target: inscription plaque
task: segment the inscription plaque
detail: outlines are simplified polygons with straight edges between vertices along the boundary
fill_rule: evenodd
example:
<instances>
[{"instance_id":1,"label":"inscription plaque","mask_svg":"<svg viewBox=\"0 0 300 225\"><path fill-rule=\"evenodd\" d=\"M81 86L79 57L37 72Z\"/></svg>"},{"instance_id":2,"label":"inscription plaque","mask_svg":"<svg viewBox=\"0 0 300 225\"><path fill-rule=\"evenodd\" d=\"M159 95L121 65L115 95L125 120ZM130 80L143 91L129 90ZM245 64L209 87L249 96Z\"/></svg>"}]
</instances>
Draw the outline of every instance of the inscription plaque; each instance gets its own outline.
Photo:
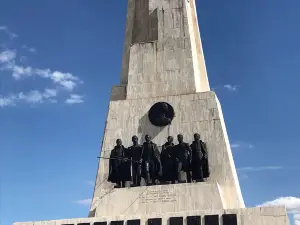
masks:
<instances>
[{"instance_id":1,"label":"inscription plaque","mask_svg":"<svg viewBox=\"0 0 300 225\"><path fill-rule=\"evenodd\" d=\"M176 202L176 194L174 190L164 189L158 189L156 190L149 190L143 194L140 198L141 203L150 203L163 202L161 203L170 202Z\"/></svg>"},{"instance_id":2,"label":"inscription plaque","mask_svg":"<svg viewBox=\"0 0 300 225\"><path fill-rule=\"evenodd\" d=\"M237 218L236 214L224 214L222 215L223 225L237 225Z\"/></svg>"},{"instance_id":3,"label":"inscription plaque","mask_svg":"<svg viewBox=\"0 0 300 225\"><path fill-rule=\"evenodd\" d=\"M150 218L152 219L148 219L148 225L161 225L162 223L162 219L160 218Z\"/></svg>"},{"instance_id":4,"label":"inscription plaque","mask_svg":"<svg viewBox=\"0 0 300 225\"><path fill-rule=\"evenodd\" d=\"M187 216L187 225L201 225L201 217L199 216Z\"/></svg>"},{"instance_id":5,"label":"inscription plaque","mask_svg":"<svg viewBox=\"0 0 300 225\"><path fill-rule=\"evenodd\" d=\"M140 225L140 220L138 219L134 220L129 220L127 221L127 225Z\"/></svg>"},{"instance_id":6,"label":"inscription plaque","mask_svg":"<svg viewBox=\"0 0 300 225\"><path fill-rule=\"evenodd\" d=\"M170 220L170 225L183 225L183 217L172 217L168 220Z\"/></svg>"},{"instance_id":7,"label":"inscription plaque","mask_svg":"<svg viewBox=\"0 0 300 225\"><path fill-rule=\"evenodd\" d=\"M219 225L219 216L217 215L207 215L204 217L205 225Z\"/></svg>"}]
</instances>

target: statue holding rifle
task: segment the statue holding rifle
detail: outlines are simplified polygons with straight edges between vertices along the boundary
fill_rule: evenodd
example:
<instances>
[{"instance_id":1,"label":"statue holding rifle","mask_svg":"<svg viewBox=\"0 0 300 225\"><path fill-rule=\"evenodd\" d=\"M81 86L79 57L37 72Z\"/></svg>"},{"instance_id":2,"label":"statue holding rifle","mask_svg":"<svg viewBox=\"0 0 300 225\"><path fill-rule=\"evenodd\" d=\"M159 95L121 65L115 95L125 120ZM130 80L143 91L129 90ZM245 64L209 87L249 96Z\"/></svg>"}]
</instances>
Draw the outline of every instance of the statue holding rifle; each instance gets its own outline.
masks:
<instances>
[{"instance_id":1,"label":"statue holding rifle","mask_svg":"<svg viewBox=\"0 0 300 225\"><path fill-rule=\"evenodd\" d=\"M126 181L131 181L131 172L130 167L131 163L130 159L129 150L125 148L122 144L121 138L116 140L116 145L112 151L110 156L109 163L109 174L108 181L118 184L114 187L118 188L125 187Z\"/></svg>"}]
</instances>

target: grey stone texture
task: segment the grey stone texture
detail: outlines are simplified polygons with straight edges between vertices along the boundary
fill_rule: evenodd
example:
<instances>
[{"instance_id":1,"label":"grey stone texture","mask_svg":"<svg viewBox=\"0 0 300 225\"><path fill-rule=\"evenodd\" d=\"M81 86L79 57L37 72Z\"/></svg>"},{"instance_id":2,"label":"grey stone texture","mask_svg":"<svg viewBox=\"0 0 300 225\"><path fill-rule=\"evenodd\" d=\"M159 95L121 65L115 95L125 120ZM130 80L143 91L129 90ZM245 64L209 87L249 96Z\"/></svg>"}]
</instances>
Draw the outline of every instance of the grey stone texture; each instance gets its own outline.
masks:
<instances>
[{"instance_id":1,"label":"grey stone texture","mask_svg":"<svg viewBox=\"0 0 300 225\"><path fill-rule=\"evenodd\" d=\"M168 221L170 217L183 216L184 218L184 225L187 225L186 216L201 216L201 224L205 225L204 220L204 215L219 215L220 225L222 225L222 214L237 214L237 224L240 225L289 225L289 221L284 207L260 207L258 208L237 209L217 210L188 211L183 212L163 213L154 213L147 215L121 215L110 217L112 216L105 216L99 215L98 217L88 218L82 218L59 220L46 221L28 222L22 222L14 223L14 225L57 225L72 224L76 225L80 223L90 223L90 225L93 225L94 222L102 222L107 221L109 225L110 225L110 221L123 220L125 225L127 220L136 219L141 219L141 225L148 225L147 220L150 218L162 218L162 225L169 225Z\"/></svg>"},{"instance_id":2,"label":"grey stone texture","mask_svg":"<svg viewBox=\"0 0 300 225\"><path fill-rule=\"evenodd\" d=\"M162 202L155 203L155 207L159 210L161 208L167 212L178 211L183 211L182 202L193 202L192 206L187 203L183 204L186 210L215 209L243 208L244 204L228 139L221 108L218 100L214 92L203 92L193 94L152 98L142 99L136 99L113 101L110 102L104 134L101 155L103 157L110 157L110 153L114 146L116 139L121 138L125 146L131 146L131 138L134 134L138 136L141 144L143 143L145 134L151 135L154 141L158 146L162 146L170 135L176 137L179 133L183 134L185 142L192 143L194 133L199 133L202 139L207 145L209 157L209 163L211 174L205 184L189 185L185 186L175 185L169 185L165 188L174 188L178 191L177 201L173 203L173 207L167 207L166 203ZM113 189L113 184L107 181L108 173L108 160L101 159L99 165L96 181L91 211L99 211L113 215L119 215L124 209L124 204L128 206L132 204L133 212L137 214L147 213L144 208L133 203L146 188ZM170 126L164 127L156 127L151 124L148 118L148 112L151 106L158 101L164 101L172 105L175 111L175 117ZM199 188L195 197L204 194L202 199L198 198L192 199L195 187ZM126 200L120 204L118 199ZM146 207L153 207L153 203L150 204ZM207 185L211 185L209 189ZM190 200L183 200L186 198Z\"/></svg>"},{"instance_id":3,"label":"grey stone texture","mask_svg":"<svg viewBox=\"0 0 300 225\"><path fill-rule=\"evenodd\" d=\"M171 95L188 94L203 91L210 91L207 77L202 47L200 39L196 10L194 0L189 1L185 0L128 0L128 6L127 21L123 56L121 80L121 85L127 85L126 99L133 99ZM124 99L120 95L120 99L114 98L118 100Z\"/></svg>"}]
</instances>

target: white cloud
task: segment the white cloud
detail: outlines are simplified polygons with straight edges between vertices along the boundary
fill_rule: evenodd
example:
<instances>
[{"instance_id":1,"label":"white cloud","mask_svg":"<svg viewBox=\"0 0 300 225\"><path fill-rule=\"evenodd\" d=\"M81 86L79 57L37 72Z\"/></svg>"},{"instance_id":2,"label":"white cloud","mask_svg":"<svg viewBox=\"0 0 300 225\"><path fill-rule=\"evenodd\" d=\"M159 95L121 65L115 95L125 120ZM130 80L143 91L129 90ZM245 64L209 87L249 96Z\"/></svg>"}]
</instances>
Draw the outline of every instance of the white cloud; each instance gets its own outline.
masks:
<instances>
[{"instance_id":1,"label":"white cloud","mask_svg":"<svg viewBox=\"0 0 300 225\"><path fill-rule=\"evenodd\" d=\"M25 67L14 65L12 65L10 66L13 73L12 74L13 77L17 80L23 78L25 76L31 76L33 72L33 69L32 68L28 66L29 67Z\"/></svg>"},{"instance_id":2,"label":"white cloud","mask_svg":"<svg viewBox=\"0 0 300 225\"><path fill-rule=\"evenodd\" d=\"M2 70L11 71L14 78L14 79L19 80L23 79L27 77L35 76L39 76L39 77L52 80L53 83L57 84L61 87L68 91L73 91L76 86L80 83L82 83L82 82L79 78L75 76L70 73L67 73L59 71L52 71L49 69L45 69L33 68L29 66L23 66L17 65L14 61L10 60L9 62L8 60L6 66L2 67Z\"/></svg>"},{"instance_id":3,"label":"white cloud","mask_svg":"<svg viewBox=\"0 0 300 225\"><path fill-rule=\"evenodd\" d=\"M238 85L227 84L226 83L223 87L227 89L229 91L233 91L233 92L238 90Z\"/></svg>"},{"instance_id":4,"label":"white cloud","mask_svg":"<svg viewBox=\"0 0 300 225\"><path fill-rule=\"evenodd\" d=\"M278 166L264 166L262 167L245 167L237 168L238 171L247 172L255 172L269 170L279 170L283 168L284 167Z\"/></svg>"},{"instance_id":5,"label":"white cloud","mask_svg":"<svg viewBox=\"0 0 300 225\"><path fill-rule=\"evenodd\" d=\"M83 100L83 96L78 95L74 94L71 94L70 97L65 100L66 103L69 104L76 104L85 102Z\"/></svg>"},{"instance_id":6,"label":"white cloud","mask_svg":"<svg viewBox=\"0 0 300 225\"><path fill-rule=\"evenodd\" d=\"M45 91L43 95L45 98L49 98L54 97L57 95L57 90L53 89L45 89Z\"/></svg>"},{"instance_id":7,"label":"white cloud","mask_svg":"<svg viewBox=\"0 0 300 225\"><path fill-rule=\"evenodd\" d=\"M75 88L80 84L83 83L79 78L71 73L57 70L46 69L34 67L30 65L25 65L27 57L26 55L21 55L17 54L17 50L6 49L6 44L2 44L5 51L0 52L0 72L3 71L9 72L13 78L19 82L27 78L32 77L38 77L49 81L53 83L55 88L49 89L45 89L44 91L34 90L27 92L26 93L22 91L18 93L13 93L9 95L0 95L0 107L5 107L15 105L20 102L24 102L33 104L42 103L47 99L47 102L56 103L57 101L58 93L63 93L63 91L68 91L69 97L65 101L65 103L70 104L80 103L84 102L82 96L72 93ZM13 37L17 36L9 30L7 26L0 26L0 32L3 31ZM30 52L36 52L36 48L30 47L27 45L23 45L22 48Z\"/></svg>"},{"instance_id":8,"label":"white cloud","mask_svg":"<svg viewBox=\"0 0 300 225\"><path fill-rule=\"evenodd\" d=\"M260 205L258 205L258 207L265 206L285 206L288 212L289 213L293 214L295 222L295 225L300 225L300 198L294 197L288 196L290 197L280 197L274 200L270 201L268 201Z\"/></svg>"},{"instance_id":9,"label":"white cloud","mask_svg":"<svg viewBox=\"0 0 300 225\"><path fill-rule=\"evenodd\" d=\"M75 76L70 73L66 73L58 71L51 72L51 70L49 69L35 69L35 74L36 74L44 78L48 78L52 80L54 83L58 84L68 91L72 91L77 85L77 84L81 82L79 78Z\"/></svg>"},{"instance_id":10,"label":"white cloud","mask_svg":"<svg viewBox=\"0 0 300 225\"><path fill-rule=\"evenodd\" d=\"M0 96L0 106L1 108L9 106L14 106L15 104L16 97L15 95L11 95L6 97Z\"/></svg>"},{"instance_id":11,"label":"white cloud","mask_svg":"<svg viewBox=\"0 0 300 225\"><path fill-rule=\"evenodd\" d=\"M231 144L231 148L247 149L253 149L254 147L254 145L252 144L240 141L236 142L234 142Z\"/></svg>"},{"instance_id":12,"label":"white cloud","mask_svg":"<svg viewBox=\"0 0 300 225\"><path fill-rule=\"evenodd\" d=\"M3 31L9 35L11 39L14 39L18 37L18 35L10 31L7 26L2 26L4 25L0 26L0 31Z\"/></svg>"},{"instance_id":13,"label":"white cloud","mask_svg":"<svg viewBox=\"0 0 300 225\"><path fill-rule=\"evenodd\" d=\"M21 47L32 53L36 53L37 51L37 49L33 47L29 47L26 45L24 45Z\"/></svg>"},{"instance_id":14,"label":"white cloud","mask_svg":"<svg viewBox=\"0 0 300 225\"><path fill-rule=\"evenodd\" d=\"M0 52L0 63L7 63L15 59L16 57L16 51L14 50L5 50L7 51Z\"/></svg>"},{"instance_id":15,"label":"white cloud","mask_svg":"<svg viewBox=\"0 0 300 225\"><path fill-rule=\"evenodd\" d=\"M95 182L93 181L87 181L87 184L90 186L94 186L95 184Z\"/></svg>"},{"instance_id":16,"label":"white cloud","mask_svg":"<svg viewBox=\"0 0 300 225\"><path fill-rule=\"evenodd\" d=\"M75 201L76 204L79 204L85 206L90 206L92 201L92 199L88 198L90 199L86 199Z\"/></svg>"},{"instance_id":17,"label":"white cloud","mask_svg":"<svg viewBox=\"0 0 300 225\"><path fill-rule=\"evenodd\" d=\"M18 102L24 102L32 104L37 104L42 103L46 100L50 101L52 103L56 103L57 101L58 100L52 98L57 96L57 91L54 89L46 89L42 92L41 92L37 90L32 90L26 93L22 92L14 94L10 94L10 95L5 97L1 96L0 97L0 107L14 106Z\"/></svg>"},{"instance_id":18,"label":"white cloud","mask_svg":"<svg viewBox=\"0 0 300 225\"><path fill-rule=\"evenodd\" d=\"M25 94L22 92L18 94L18 99L23 100L29 103L42 103L43 101L43 94L40 92L36 90L32 90L34 91L31 91Z\"/></svg>"}]
</instances>

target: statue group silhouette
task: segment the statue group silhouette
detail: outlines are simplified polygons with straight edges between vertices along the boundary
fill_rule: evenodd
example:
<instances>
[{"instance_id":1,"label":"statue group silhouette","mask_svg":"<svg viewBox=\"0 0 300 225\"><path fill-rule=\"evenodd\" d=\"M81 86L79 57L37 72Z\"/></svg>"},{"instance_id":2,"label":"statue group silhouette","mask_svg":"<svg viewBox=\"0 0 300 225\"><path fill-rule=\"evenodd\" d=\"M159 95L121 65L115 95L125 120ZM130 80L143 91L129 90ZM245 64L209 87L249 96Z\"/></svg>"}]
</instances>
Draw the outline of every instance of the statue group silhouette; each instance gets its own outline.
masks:
<instances>
[{"instance_id":1,"label":"statue group silhouette","mask_svg":"<svg viewBox=\"0 0 300 225\"><path fill-rule=\"evenodd\" d=\"M201 141L199 133L194 133L194 140L191 145L183 141L183 134L177 134L178 145L173 144L173 137L169 136L166 143L162 147L161 153L156 144L151 141L151 137L147 134L145 136L145 141L142 145L138 144L138 138L135 134L132 138L133 145L125 149L120 138L116 140L116 145L112 151L109 160L109 174L108 181L116 184L116 188L125 187L126 181L131 181L133 185L131 186L140 186L142 177L144 179L147 185L166 184L171 184L187 182L190 183L194 181L197 182L203 182L205 178L209 177L208 153L205 142ZM185 177L181 175L185 173Z\"/></svg>"}]
</instances>

